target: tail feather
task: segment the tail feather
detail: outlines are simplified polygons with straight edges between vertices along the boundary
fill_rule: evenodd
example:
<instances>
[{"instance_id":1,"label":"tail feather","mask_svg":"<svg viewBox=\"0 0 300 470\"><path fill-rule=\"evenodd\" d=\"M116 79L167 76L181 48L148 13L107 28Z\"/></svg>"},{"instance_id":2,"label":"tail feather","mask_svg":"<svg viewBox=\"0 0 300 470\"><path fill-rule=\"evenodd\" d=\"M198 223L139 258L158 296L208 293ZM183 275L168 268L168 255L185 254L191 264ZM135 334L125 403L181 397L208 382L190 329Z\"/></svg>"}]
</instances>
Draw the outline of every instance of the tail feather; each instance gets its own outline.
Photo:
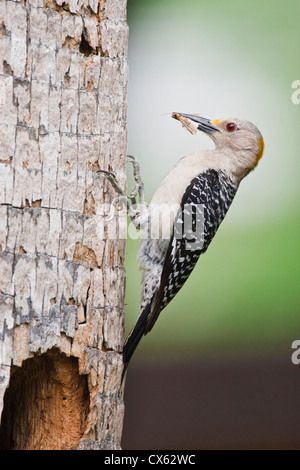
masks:
<instances>
[{"instance_id":1,"label":"tail feather","mask_svg":"<svg viewBox=\"0 0 300 470\"><path fill-rule=\"evenodd\" d=\"M139 317L136 324L130 333L124 345L123 352L123 359L124 367L122 377L123 377L126 371L129 364L130 360L138 345L145 331L149 317L151 304L148 304L143 311Z\"/></svg>"}]
</instances>

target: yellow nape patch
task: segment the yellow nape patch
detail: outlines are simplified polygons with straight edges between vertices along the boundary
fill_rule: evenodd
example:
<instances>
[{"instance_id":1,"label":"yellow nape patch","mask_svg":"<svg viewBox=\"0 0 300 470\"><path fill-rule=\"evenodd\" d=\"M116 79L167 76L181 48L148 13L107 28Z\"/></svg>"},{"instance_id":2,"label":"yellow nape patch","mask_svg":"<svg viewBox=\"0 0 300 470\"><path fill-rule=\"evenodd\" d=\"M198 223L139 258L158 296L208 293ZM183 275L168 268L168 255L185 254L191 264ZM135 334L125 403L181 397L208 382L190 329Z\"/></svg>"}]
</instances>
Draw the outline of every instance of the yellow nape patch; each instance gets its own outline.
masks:
<instances>
[{"instance_id":1,"label":"yellow nape patch","mask_svg":"<svg viewBox=\"0 0 300 470\"><path fill-rule=\"evenodd\" d=\"M218 120L213 120L212 123L213 125L217 125L220 121L220 119L216 119Z\"/></svg>"},{"instance_id":2,"label":"yellow nape patch","mask_svg":"<svg viewBox=\"0 0 300 470\"><path fill-rule=\"evenodd\" d=\"M259 150L256 156L255 163L254 161L254 166L256 166L261 158L263 154L264 150L264 141L261 137L259 140Z\"/></svg>"}]
</instances>

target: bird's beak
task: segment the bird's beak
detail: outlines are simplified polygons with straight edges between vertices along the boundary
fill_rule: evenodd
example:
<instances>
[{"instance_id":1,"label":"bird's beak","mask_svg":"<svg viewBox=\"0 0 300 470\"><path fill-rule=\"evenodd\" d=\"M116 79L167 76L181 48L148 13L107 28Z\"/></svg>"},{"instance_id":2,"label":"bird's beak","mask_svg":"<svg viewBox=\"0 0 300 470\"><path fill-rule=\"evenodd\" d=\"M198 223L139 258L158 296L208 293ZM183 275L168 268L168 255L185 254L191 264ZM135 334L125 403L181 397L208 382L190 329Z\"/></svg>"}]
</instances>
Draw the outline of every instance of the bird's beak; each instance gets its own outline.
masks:
<instances>
[{"instance_id":1,"label":"bird's beak","mask_svg":"<svg viewBox=\"0 0 300 470\"><path fill-rule=\"evenodd\" d=\"M176 113L180 116L182 116L195 122L198 124L198 129L208 134L212 134L213 132L218 131L219 133L219 129L212 124L210 120L199 116L186 114L182 113Z\"/></svg>"}]
</instances>

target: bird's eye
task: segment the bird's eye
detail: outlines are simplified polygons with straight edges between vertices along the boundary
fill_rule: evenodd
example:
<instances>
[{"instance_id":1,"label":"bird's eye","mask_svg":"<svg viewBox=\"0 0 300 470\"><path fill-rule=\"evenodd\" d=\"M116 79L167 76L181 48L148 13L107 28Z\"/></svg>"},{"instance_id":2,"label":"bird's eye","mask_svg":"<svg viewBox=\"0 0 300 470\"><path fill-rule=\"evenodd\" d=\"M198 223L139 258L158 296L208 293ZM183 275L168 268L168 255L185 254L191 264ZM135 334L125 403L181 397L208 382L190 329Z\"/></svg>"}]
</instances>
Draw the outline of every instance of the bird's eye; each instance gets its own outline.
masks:
<instances>
[{"instance_id":1,"label":"bird's eye","mask_svg":"<svg viewBox=\"0 0 300 470\"><path fill-rule=\"evenodd\" d=\"M228 123L226 126L227 131L231 132L235 130L236 129L236 125L235 124L231 122L232 123Z\"/></svg>"}]
</instances>

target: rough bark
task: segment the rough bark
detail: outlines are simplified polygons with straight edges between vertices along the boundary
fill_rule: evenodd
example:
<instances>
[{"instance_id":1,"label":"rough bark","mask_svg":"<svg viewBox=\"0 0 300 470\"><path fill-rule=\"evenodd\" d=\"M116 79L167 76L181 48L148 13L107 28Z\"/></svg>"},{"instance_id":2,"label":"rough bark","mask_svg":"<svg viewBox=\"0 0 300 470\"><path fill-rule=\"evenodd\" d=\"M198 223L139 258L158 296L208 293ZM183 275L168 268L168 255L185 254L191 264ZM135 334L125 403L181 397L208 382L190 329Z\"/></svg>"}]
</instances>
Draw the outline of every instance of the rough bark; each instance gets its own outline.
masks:
<instances>
[{"instance_id":1,"label":"rough bark","mask_svg":"<svg viewBox=\"0 0 300 470\"><path fill-rule=\"evenodd\" d=\"M0 436L2 449L120 449L124 407L120 384L122 364L124 283L124 239L119 239L117 230L124 222L124 213L107 224L103 207L115 197L108 183L94 177L99 168L114 170L121 185L125 187L125 173L127 138L127 45L126 0L0 0L0 367L0 413L3 408Z\"/></svg>"}]
</instances>

